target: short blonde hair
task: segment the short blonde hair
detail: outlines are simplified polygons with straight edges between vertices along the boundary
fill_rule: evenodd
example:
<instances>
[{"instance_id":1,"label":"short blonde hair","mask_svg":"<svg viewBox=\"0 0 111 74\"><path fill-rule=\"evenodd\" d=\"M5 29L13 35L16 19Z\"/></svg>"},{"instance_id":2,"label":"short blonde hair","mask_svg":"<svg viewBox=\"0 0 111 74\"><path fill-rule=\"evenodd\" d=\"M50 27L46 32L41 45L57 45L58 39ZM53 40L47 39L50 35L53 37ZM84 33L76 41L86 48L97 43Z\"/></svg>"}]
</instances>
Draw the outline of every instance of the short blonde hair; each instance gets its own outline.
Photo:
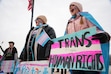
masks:
<instances>
[{"instance_id":1,"label":"short blonde hair","mask_svg":"<svg viewBox=\"0 0 111 74\"><path fill-rule=\"evenodd\" d=\"M41 19L45 25L47 23L47 19L44 15L40 15L36 18L35 22L37 19Z\"/></svg>"}]
</instances>

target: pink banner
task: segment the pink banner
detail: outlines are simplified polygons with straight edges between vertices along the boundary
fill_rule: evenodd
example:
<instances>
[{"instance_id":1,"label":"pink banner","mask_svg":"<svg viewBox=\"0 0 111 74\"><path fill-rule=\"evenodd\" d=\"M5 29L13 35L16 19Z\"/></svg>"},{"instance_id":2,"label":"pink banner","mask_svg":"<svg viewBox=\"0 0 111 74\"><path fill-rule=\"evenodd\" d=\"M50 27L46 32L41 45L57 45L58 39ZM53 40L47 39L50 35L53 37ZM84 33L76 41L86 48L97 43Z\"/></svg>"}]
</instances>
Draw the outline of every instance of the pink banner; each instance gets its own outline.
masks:
<instances>
[{"instance_id":1,"label":"pink banner","mask_svg":"<svg viewBox=\"0 0 111 74\"><path fill-rule=\"evenodd\" d=\"M52 49L60 48L60 42L55 42L55 43L51 45L51 49L54 50ZM90 40L92 44L100 44L99 40L92 40L91 41L92 37L88 37L90 38L86 38ZM62 47L65 47L66 45L65 41L62 41L61 43ZM84 45L87 45L88 43L88 41L86 40L84 40ZM71 40L69 40L68 43L71 43ZM82 39L78 39L81 41L82 43ZM76 40L74 40L74 41L76 45ZM80 46L80 43L77 44ZM71 45L74 46L74 44ZM76 47L76 46L75 45L75 47Z\"/></svg>"},{"instance_id":2,"label":"pink banner","mask_svg":"<svg viewBox=\"0 0 111 74\"><path fill-rule=\"evenodd\" d=\"M94 40L92 39L92 35L95 34L95 31L93 31L97 29L95 29L89 28L91 29L87 29L76 33L77 32L70 34L66 35L62 37L54 39L53 42L54 42L51 46L51 54L50 58L49 67L54 68L67 69L80 70L95 71L105 71L104 61L102 53L100 44L99 40Z\"/></svg>"},{"instance_id":3,"label":"pink banner","mask_svg":"<svg viewBox=\"0 0 111 74\"><path fill-rule=\"evenodd\" d=\"M15 61L13 60L9 60L11 61L3 61L1 65L1 70L4 72L13 72L14 70Z\"/></svg>"}]
</instances>

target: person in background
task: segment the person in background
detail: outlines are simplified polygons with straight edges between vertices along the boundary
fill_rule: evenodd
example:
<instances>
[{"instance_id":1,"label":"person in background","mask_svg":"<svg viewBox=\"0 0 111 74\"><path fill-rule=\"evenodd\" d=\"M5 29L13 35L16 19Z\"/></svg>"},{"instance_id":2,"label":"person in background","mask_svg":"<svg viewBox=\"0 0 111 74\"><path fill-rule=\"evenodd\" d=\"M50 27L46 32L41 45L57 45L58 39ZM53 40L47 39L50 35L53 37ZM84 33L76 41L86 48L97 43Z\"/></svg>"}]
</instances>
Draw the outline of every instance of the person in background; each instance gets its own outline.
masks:
<instances>
[{"instance_id":1,"label":"person in background","mask_svg":"<svg viewBox=\"0 0 111 74\"><path fill-rule=\"evenodd\" d=\"M4 55L3 56L4 60L17 60L18 58L18 53L16 47L14 46L14 42L12 41L9 42L9 47L4 51Z\"/></svg>"},{"instance_id":2,"label":"person in background","mask_svg":"<svg viewBox=\"0 0 111 74\"><path fill-rule=\"evenodd\" d=\"M2 62L4 60L14 60L15 62L15 64L18 58L18 53L16 47L14 46L14 42L12 41L9 42L9 47L5 49L7 50L4 51L4 54L2 58ZM14 74L12 72L10 73L6 73L9 74Z\"/></svg>"},{"instance_id":3,"label":"person in background","mask_svg":"<svg viewBox=\"0 0 111 74\"><path fill-rule=\"evenodd\" d=\"M55 32L53 28L47 24L47 18L43 15L39 15L41 16L37 16L37 18L35 20L36 26L31 28L26 38L26 40L24 48L20 56L20 60L23 61L31 61L44 60L48 60L48 59L50 55L51 46L52 42L51 40L47 40L47 39L46 37L48 37L51 39L56 38L56 36ZM41 34L43 34L43 30L47 36L45 37L45 36L44 36L46 39L43 40L45 40L45 44L44 41L41 40L43 36L41 37ZM44 45L43 46L40 42L42 41ZM38 37L40 37L39 39L38 41Z\"/></svg>"},{"instance_id":4,"label":"person in background","mask_svg":"<svg viewBox=\"0 0 111 74\"><path fill-rule=\"evenodd\" d=\"M97 34L93 35L93 40L98 39L99 39L101 44L102 50L102 52L106 52L107 53L103 53L103 55L105 62L106 71L101 73L96 71L90 71L76 70L70 70L71 74L108 74L109 62L109 43L110 37L108 33L103 30L103 29L91 15L92 14L90 14L87 12L83 12L83 9L81 4L77 2L72 2L69 6L69 10L71 14L71 17L68 22L66 28L65 35L68 34L69 34L80 31L81 30L86 29L92 27L94 27L95 26L97 30ZM104 47L105 46L107 47Z\"/></svg>"}]
</instances>

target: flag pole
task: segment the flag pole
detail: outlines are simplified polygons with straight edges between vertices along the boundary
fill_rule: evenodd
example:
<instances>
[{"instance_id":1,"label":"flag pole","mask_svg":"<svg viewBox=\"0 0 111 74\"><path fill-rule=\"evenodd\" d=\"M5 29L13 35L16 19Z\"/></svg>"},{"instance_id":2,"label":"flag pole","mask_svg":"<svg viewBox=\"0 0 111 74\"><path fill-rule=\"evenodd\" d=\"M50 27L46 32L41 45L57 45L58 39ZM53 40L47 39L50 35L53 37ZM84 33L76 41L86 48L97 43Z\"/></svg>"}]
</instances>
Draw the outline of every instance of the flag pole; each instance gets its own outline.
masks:
<instances>
[{"instance_id":1,"label":"flag pole","mask_svg":"<svg viewBox=\"0 0 111 74\"><path fill-rule=\"evenodd\" d=\"M30 28L32 28L33 23L33 19L34 9L34 0L32 0L32 8L31 13L32 11L31 18L31 24Z\"/></svg>"}]
</instances>

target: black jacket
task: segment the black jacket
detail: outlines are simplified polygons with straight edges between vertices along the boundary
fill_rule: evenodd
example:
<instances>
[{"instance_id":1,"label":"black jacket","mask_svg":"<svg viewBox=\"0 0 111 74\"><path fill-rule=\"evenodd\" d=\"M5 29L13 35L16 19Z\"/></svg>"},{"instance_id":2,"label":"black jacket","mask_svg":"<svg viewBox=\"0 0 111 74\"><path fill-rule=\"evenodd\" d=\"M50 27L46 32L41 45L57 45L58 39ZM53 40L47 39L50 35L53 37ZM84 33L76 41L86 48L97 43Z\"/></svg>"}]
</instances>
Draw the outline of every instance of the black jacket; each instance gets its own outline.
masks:
<instances>
[{"instance_id":1,"label":"black jacket","mask_svg":"<svg viewBox=\"0 0 111 74\"><path fill-rule=\"evenodd\" d=\"M43 48L42 46L38 44L37 51L37 60L47 60L45 59L49 58L50 54L50 52L52 41L48 41ZM34 50L33 48L33 52L29 50L29 58L27 58L27 43L29 38L30 32L35 28L31 28L31 29L28 34L26 38L26 40L24 48L20 56L20 59L23 61L33 61L32 58L32 52L34 55ZM43 26L43 29L41 30L45 30L45 31L49 36L51 39L56 38L56 35L54 29L48 25L47 26ZM34 49L34 44L33 47ZM30 60L27 60L28 59Z\"/></svg>"},{"instance_id":2,"label":"black jacket","mask_svg":"<svg viewBox=\"0 0 111 74\"><path fill-rule=\"evenodd\" d=\"M14 58L16 53L17 55L17 50L14 46L11 53L8 53L8 50L10 50L10 48L7 48L4 53L3 57L4 59L2 60L16 60Z\"/></svg>"}]
</instances>

